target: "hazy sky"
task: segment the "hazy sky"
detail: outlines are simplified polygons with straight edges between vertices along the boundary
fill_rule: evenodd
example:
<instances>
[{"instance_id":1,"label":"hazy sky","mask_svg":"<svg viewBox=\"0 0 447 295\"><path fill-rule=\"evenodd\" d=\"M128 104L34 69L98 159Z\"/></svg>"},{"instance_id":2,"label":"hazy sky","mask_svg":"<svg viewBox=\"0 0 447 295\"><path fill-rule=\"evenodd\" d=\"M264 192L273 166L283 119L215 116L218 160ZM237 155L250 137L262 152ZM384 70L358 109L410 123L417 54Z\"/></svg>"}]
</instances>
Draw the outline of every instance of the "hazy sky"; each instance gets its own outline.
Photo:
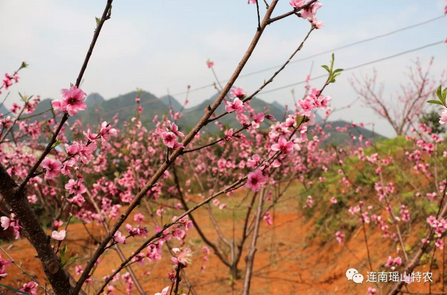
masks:
<instances>
[{"instance_id":1,"label":"hazy sky","mask_svg":"<svg viewBox=\"0 0 447 295\"><path fill-rule=\"evenodd\" d=\"M158 96L183 92L189 84L192 89L212 83L214 78L205 63L208 58L214 61L219 79L227 80L243 55L256 29L256 5L247 5L247 0L195 1L171 1L115 0L111 19L106 22L85 75L82 89L87 93L98 92L107 99L141 88ZM55 98L76 79L95 28L95 16L100 17L106 1L92 0L63 1L58 0L0 0L0 73L12 72L25 60L31 67L22 71L20 83L13 87L6 107L19 100L17 92ZM316 16L326 24L323 29L315 31L295 59L303 58L331 49L442 16L446 2L442 0L406 0L384 1L322 0L323 6ZM436 59L431 74L436 79L447 66L447 44L443 43L344 73L336 83L327 88L326 95L331 95L333 107L341 108L357 98L347 79L354 74L369 74L376 67L379 80L385 83L386 96L393 94L399 85L407 83L406 69L419 56L424 67L432 56ZM347 68L447 39L447 16L421 26L335 52L337 67ZM300 43L309 28L308 21L291 16L268 27L243 74L282 64ZM321 64L328 64L330 53L292 64L267 87L266 91L304 80L314 62L312 77L324 74ZM351 109L335 113L332 118L365 123L374 122L378 132L393 137L391 127L358 102ZM303 91L303 84L258 96L264 100L292 104L291 88L299 95ZM236 84L249 92L256 90L275 70L271 70L237 80ZM192 106L216 93L212 87L189 94ZM287 0L280 0L274 16L291 10ZM320 79L312 82L312 86L319 88L324 81ZM175 95L182 104L185 95Z\"/></svg>"}]
</instances>

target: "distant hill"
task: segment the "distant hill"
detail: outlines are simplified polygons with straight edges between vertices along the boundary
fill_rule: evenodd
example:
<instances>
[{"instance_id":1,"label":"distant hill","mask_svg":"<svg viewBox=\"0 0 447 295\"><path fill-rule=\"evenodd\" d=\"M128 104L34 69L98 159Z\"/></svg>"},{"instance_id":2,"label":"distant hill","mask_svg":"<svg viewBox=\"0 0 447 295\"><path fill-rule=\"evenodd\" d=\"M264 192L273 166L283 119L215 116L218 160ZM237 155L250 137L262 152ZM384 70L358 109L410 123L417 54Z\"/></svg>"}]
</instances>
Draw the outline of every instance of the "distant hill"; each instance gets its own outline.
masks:
<instances>
[{"instance_id":1,"label":"distant hill","mask_svg":"<svg viewBox=\"0 0 447 295\"><path fill-rule=\"evenodd\" d=\"M4 105L1 105L0 110L0 114L4 114L4 115L10 112L9 111Z\"/></svg>"},{"instance_id":2,"label":"distant hill","mask_svg":"<svg viewBox=\"0 0 447 295\"><path fill-rule=\"evenodd\" d=\"M163 104L170 108L172 104L173 107L173 109L175 112L179 112L182 108L182 105L173 97L169 95L166 95L159 98Z\"/></svg>"},{"instance_id":3,"label":"distant hill","mask_svg":"<svg viewBox=\"0 0 447 295\"><path fill-rule=\"evenodd\" d=\"M96 104L100 104L106 100L99 94L97 93L92 93L88 95L85 101L85 102L88 107L95 106Z\"/></svg>"},{"instance_id":4,"label":"distant hill","mask_svg":"<svg viewBox=\"0 0 447 295\"><path fill-rule=\"evenodd\" d=\"M97 104L95 108L87 108L87 110L81 113L81 119L84 125L97 126L100 122L105 121L109 122L117 113L119 122L117 126L122 127L124 122L129 120L137 115L137 106L135 99L138 94L137 90L114 98L102 101L100 104L97 100ZM165 105L162 101L149 92L142 91L140 95L140 105L143 109L141 116L143 124L148 127L152 127L156 126L151 122L157 113L160 117L169 111L169 107Z\"/></svg>"},{"instance_id":5,"label":"distant hill","mask_svg":"<svg viewBox=\"0 0 447 295\"><path fill-rule=\"evenodd\" d=\"M361 127L357 125L356 127L352 127L351 123L341 120L338 121L328 122L326 123L332 125L330 128L328 127L325 128L325 132L331 135L328 139L325 140L325 144L333 144L331 143L342 144L352 142L350 134L356 136L356 142L358 142L359 135L363 135L364 141L368 140L377 142L388 138L377 133ZM338 131L337 128L347 129L347 131L343 132ZM314 127L311 127L309 131L312 133ZM324 124L322 121L320 124Z\"/></svg>"},{"instance_id":6,"label":"distant hill","mask_svg":"<svg viewBox=\"0 0 447 295\"><path fill-rule=\"evenodd\" d=\"M86 111L80 112L76 115L69 118L68 122L70 126L78 119L81 119L84 128L98 126L102 121L106 121L110 122L115 115L118 114L118 127L121 128L125 122L136 116L137 109L135 99L138 93L135 91L106 100L98 93L89 94L85 101L88 106ZM152 121L156 113L161 117L169 112L171 104L176 112L180 110L182 106L173 96L165 96L158 98L149 92L143 91L140 96L140 104L143 109L141 118L144 125L148 128L154 127ZM326 128L326 132L331 134L330 138L326 140L326 144L335 143L341 144L351 140L348 132L339 132L335 129L338 127L345 128L348 124L348 131L358 137L362 133L366 141L374 137L377 140L385 139L385 137L363 128L359 127L353 128L350 123L343 121L334 121L331 128ZM202 118L204 111L217 98L218 92L215 95L194 107L188 108L183 111L183 116L176 122L181 129L188 131ZM285 107L276 101L272 103L266 102L255 97L250 101L250 105L257 113L263 112L267 109L272 116L277 120L282 120L285 116ZM53 116L50 110L52 99L48 98L42 100L39 104L34 114L41 114L30 119L33 121L47 120ZM229 127L237 129L241 127L240 123L236 119L236 114L232 113L220 119L220 122ZM204 128L204 131L212 133L219 131L219 127L213 123ZM225 112L225 104L223 103L216 109L216 115ZM264 129L269 128L272 122L265 120L261 126ZM323 124L321 116L316 112L316 123ZM3 106L0 110L0 112L10 112ZM68 127L65 135L70 136L71 132ZM314 129L310 127L310 132Z\"/></svg>"}]
</instances>

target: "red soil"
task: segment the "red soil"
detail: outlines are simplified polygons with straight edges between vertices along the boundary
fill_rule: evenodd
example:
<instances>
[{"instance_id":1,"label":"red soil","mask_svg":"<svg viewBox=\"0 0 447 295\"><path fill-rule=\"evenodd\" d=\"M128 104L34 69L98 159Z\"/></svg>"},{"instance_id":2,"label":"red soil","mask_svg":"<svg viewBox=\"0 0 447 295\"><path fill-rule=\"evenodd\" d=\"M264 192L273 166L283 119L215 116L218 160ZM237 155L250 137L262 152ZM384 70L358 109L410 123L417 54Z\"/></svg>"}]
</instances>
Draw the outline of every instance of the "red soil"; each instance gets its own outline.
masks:
<instances>
[{"instance_id":1,"label":"red soil","mask_svg":"<svg viewBox=\"0 0 447 295\"><path fill-rule=\"evenodd\" d=\"M311 241L305 237L315 230L314 218L304 219L292 205L278 210L274 214L274 227L269 227L263 222L261 228L254 269L254 275L250 294L366 294L369 286L378 288L371 283L366 283L366 276L369 262L362 229L357 228L346 243L339 245L333 235L329 241ZM228 269L213 254L209 254L209 261L205 262L206 270L201 272L203 242L195 243L199 237L195 230L187 236L186 243L194 252L192 263L186 270L188 280L192 283L197 294L240 294L242 280L237 281L234 292L232 293ZM147 294L154 294L170 284L166 274L172 270L171 256L166 248L162 261L157 263L147 263L143 266L134 265L133 269L137 274ZM68 266L68 270L74 275L74 265L84 265L94 250L90 237L81 223L69 225L67 239L69 256L80 256L78 260ZM17 262L21 262L25 270L36 277L41 283L45 284L43 271L34 251L26 239L3 245ZM393 257L402 256L396 253L395 246L387 239L383 239L378 229L368 231L368 243L374 271L380 271L389 254ZM103 282L102 278L118 267L121 262L115 252L109 251L102 259L100 264L94 274L94 279L85 290L89 294L95 294L94 290ZM26 282L31 281L15 266L11 265L7 267L8 276L0 282L18 289ZM200 210L194 214L201 223L204 231L213 241L217 241L217 236L204 210ZM356 268L365 278L363 285L346 280L345 273L348 268ZM231 211L220 227L227 237L232 237L233 223ZM131 254L144 239L135 239L121 247L126 254ZM100 226L90 224L87 229L99 238L105 234L104 229ZM428 292L428 284L421 283L412 283L409 287L411 291ZM125 294L125 286L120 282L115 285L120 291L115 294ZM235 220L236 238L241 227L241 220ZM381 283L382 292L391 287L392 283ZM238 268L245 271L245 262L242 258ZM419 271L428 271L428 266L419 266ZM433 290L440 291L439 282ZM419 239L412 239L410 246ZM134 287L132 294L139 294ZM435 279L439 279L439 275L435 275ZM7 258L2 252L2 258ZM147 228L154 228L149 224ZM150 275L145 274L150 270ZM184 284L184 290L188 291Z\"/></svg>"}]
</instances>

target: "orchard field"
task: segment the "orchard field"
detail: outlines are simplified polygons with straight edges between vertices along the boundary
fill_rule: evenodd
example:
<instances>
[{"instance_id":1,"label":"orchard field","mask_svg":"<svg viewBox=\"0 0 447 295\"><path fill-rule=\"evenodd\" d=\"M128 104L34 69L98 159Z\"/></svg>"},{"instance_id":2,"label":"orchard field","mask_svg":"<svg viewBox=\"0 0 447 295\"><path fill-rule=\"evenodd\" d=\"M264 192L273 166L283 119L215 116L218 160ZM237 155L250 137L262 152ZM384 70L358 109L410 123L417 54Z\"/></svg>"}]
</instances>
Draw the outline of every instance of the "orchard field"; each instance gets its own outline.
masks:
<instances>
[{"instance_id":1,"label":"orchard field","mask_svg":"<svg viewBox=\"0 0 447 295\"><path fill-rule=\"evenodd\" d=\"M385 14L394 12L403 25L376 32L362 31L373 20L387 19L371 4L323 3L317 0L263 1L174 4L123 3L117 0L63 4L45 0L40 5L6 1L0 4L0 23L12 16L11 29L0 43L5 61L0 61L1 68L15 62L14 68L5 68L0 90L0 294L111 294L195 295L200 294L447 294L446 246L447 214L447 143L445 139L447 118L447 53L445 32L447 3L392 3ZM421 34L417 45L387 56L380 56L384 46L370 43L391 37L402 45L404 30L414 42L415 30ZM86 22L79 22L99 4L93 32L83 31ZM248 12L231 34L224 31L233 25L222 21L221 16L237 17ZM185 79L198 83L203 70L212 83L191 87ZM353 15L359 30L350 35L345 22ZM405 60L409 66L398 69L396 58L418 52ZM278 87L277 81L289 81L292 76L302 80ZM33 41L29 47L20 46L27 35ZM296 69L296 63L307 61L311 67ZM174 84L177 94L159 88ZM16 55L30 56L30 60L17 62ZM409 17L426 4L419 18ZM53 45L46 47L52 54L42 52L39 44ZM60 92L56 98L40 98L53 95L55 86ZM243 80L262 73L263 79ZM175 29L162 19L174 19ZM204 54L215 53L216 59L203 58ZM141 84L129 93L128 85ZM342 10L347 14L343 20L338 17ZM181 50L170 43L178 40ZM382 72L368 66L381 66ZM283 41L278 38L294 33ZM427 12L432 19L421 18Z\"/></svg>"}]
</instances>

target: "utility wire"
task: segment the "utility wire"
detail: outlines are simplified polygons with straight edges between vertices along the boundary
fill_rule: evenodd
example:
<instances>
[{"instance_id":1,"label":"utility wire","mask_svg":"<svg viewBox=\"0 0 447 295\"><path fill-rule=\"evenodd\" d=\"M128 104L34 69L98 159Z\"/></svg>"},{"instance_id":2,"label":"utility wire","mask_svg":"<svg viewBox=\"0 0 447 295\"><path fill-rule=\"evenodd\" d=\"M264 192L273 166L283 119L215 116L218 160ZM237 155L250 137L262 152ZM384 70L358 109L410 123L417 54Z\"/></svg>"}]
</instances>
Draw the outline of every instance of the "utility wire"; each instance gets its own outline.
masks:
<instances>
[{"instance_id":1,"label":"utility wire","mask_svg":"<svg viewBox=\"0 0 447 295\"><path fill-rule=\"evenodd\" d=\"M445 17L444 15L422 22L412 25L386 33L369 38L358 41L342 46L334 48L330 50L325 51L303 58L292 61L289 64L301 62L309 59L329 53L332 53L337 50L341 50L347 48L360 44L378 39L395 34L396 33L415 28L422 25L438 20ZM242 75L240 75L239 78L243 78L267 71L273 70L278 68L282 66L280 65L271 67L252 72ZM194 92L214 86L214 83L195 88L189 90L190 93ZM172 95L174 96L188 93L186 91L178 93ZM219 83L227 82L228 80L220 80Z\"/></svg>"},{"instance_id":2,"label":"utility wire","mask_svg":"<svg viewBox=\"0 0 447 295\"><path fill-rule=\"evenodd\" d=\"M405 51L386 57L372 61L361 64L347 68L344 69L343 72L351 71L352 70L365 66L377 63L386 60L390 59L395 58L402 55L416 51L430 47L444 43L442 42L444 41L439 41L437 42L425 45L420 47ZM266 91L261 92L257 95L265 94L271 92L272 92L293 86L306 83L305 79L302 81L290 84L276 88ZM318 79L323 78L327 78L327 74L325 74L310 79L309 81L317 80Z\"/></svg>"},{"instance_id":3,"label":"utility wire","mask_svg":"<svg viewBox=\"0 0 447 295\"><path fill-rule=\"evenodd\" d=\"M361 64L344 69L343 72L351 71L358 68L376 63L403 55L409 53L426 48L444 43L444 41L440 41L434 43L428 44L420 47L405 51L386 57L372 61ZM268 93L280 90L286 88L306 83L306 81L305 80L290 84L269 90L258 93L257 96ZM103 116L110 113L115 113L118 111L130 108L136 108L132 104L131 106L127 106L114 110L106 112L101 114ZM307 81L312 81L323 78L327 78L326 74L317 76L310 79ZM143 105L158 102L159 98L140 103L140 105ZM184 111L188 112L187 110Z\"/></svg>"}]
</instances>

